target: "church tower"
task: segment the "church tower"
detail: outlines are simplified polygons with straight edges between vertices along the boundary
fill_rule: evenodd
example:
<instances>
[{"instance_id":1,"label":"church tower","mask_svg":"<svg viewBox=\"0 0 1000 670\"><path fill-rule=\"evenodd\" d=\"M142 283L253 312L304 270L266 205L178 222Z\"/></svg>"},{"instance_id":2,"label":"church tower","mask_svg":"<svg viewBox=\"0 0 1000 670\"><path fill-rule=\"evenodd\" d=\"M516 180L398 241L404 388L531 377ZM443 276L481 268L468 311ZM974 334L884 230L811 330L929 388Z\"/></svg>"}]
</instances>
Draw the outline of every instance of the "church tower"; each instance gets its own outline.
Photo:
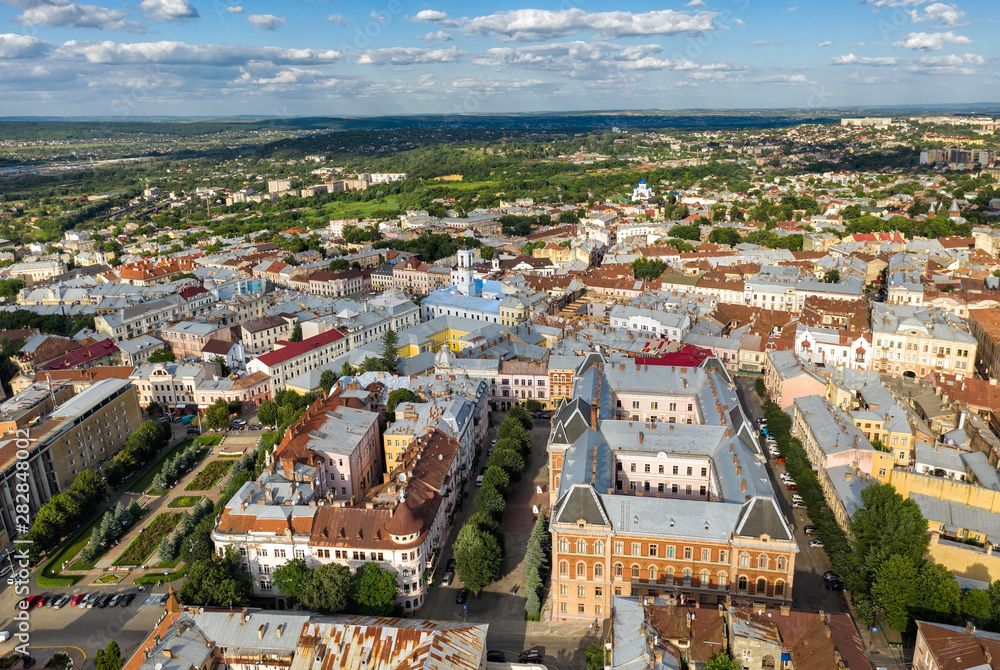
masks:
<instances>
[{"instance_id":1,"label":"church tower","mask_svg":"<svg viewBox=\"0 0 1000 670\"><path fill-rule=\"evenodd\" d=\"M460 294L472 296L477 295L478 291L472 266L474 257L472 250L464 247L457 252L458 260L457 280L456 287Z\"/></svg>"}]
</instances>

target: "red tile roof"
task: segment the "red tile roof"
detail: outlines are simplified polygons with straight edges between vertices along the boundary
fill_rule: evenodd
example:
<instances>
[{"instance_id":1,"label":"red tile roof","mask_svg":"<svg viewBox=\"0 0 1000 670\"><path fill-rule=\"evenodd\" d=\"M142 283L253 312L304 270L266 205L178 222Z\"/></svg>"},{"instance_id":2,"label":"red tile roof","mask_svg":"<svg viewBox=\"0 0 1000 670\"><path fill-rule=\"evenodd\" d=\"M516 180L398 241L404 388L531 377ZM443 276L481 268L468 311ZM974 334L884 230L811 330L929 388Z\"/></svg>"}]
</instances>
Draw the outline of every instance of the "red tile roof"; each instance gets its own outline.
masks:
<instances>
[{"instance_id":1,"label":"red tile roof","mask_svg":"<svg viewBox=\"0 0 1000 670\"><path fill-rule=\"evenodd\" d=\"M297 342L288 342L282 341L278 344L284 344L281 348L258 357L259 361L269 367L276 365L343 338L343 334L334 329Z\"/></svg>"},{"instance_id":2,"label":"red tile roof","mask_svg":"<svg viewBox=\"0 0 1000 670\"><path fill-rule=\"evenodd\" d=\"M41 366L40 370L60 370L77 368L100 358L111 356L119 350L113 341L109 339L100 341L82 348L72 351Z\"/></svg>"}]
</instances>

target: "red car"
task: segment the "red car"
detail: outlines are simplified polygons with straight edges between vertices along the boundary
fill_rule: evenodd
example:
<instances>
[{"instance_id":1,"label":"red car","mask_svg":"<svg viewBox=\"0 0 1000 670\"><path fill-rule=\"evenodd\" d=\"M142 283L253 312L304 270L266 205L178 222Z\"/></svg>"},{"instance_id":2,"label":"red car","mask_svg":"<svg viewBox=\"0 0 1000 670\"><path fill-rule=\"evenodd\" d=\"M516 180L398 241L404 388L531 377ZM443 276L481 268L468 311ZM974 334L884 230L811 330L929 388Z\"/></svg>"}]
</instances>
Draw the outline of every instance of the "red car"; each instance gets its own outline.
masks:
<instances>
[{"instance_id":1,"label":"red car","mask_svg":"<svg viewBox=\"0 0 1000 670\"><path fill-rule=\"evenodd\" d=\"M790 483L785 487L790 491L797 491L797 485L794 483Z\"/></svg>"},{"instance_id":2,"label":"red car","mask_svg":"<svg viewBox=\"0 0 1000 670\"><path fill-rule=\"evenodd\" d=\"M37 596L37 600L34 604L35 607L43 607L49 600L49 596Z\"/></svg>"},{"instance_id":3,"label":"red car","mask_svg":"<svg viewBox=\"0 0 1000 670\"><path fill-rule=\"evenodd\" d=\"M78 606L80 601L89 594L83 593L79 593L81 594L74 595L71 599L69 603L70 606L74 607Z\"/></svg>"},{"instance_id":4,"label":"red car","mask_svg":"<svg viewBox=\"0 0 1000 670\"><path fill-rule=\"evenodd\" d=\"M785 464L786 460L784 457L780 456L774 458L775 463L780 464Z\"/></svg>"}]
</instances>

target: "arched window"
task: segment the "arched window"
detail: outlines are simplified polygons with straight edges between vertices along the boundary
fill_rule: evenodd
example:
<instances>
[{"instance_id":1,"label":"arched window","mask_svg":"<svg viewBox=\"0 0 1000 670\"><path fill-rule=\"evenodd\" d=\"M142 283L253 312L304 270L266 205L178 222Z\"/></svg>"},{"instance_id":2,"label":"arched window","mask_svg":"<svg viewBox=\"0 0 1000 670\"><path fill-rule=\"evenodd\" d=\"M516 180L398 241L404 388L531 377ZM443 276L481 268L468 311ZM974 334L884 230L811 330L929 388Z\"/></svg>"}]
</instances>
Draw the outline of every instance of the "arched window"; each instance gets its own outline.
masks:
<instances>
[{"instance_id":1,"label":"arched window","mask_svg":"<svg viewBox=\"0 0 1000 670\"><path fill-rule=\"evenodd\" d=\"M594 565L594 575L595 579L603 578L603 564L598 563Z\"/></svg>"},{"instance_id":2,"label":"arched window","mask_svg":"<svg viewBox=\"0 0 1000 670\"><path fill-rule=\"evenodd\" d=\"M745 552L740 554L739 563L739 567L749 567L750 557L748 553Z\"/></svg>"},{"instance_id":3,"label":"arched window","mask_svg":"<svg viewBox=\"0 0 1000 670\"><path fill-rule=\"evenodd\" d=\"M603 541L597 539L594 544L594 554L598 555L602 555L604 552L603 545Z\"/></svg>"},{"instance_id":4,"label":"arched window","mask_svg":"<svg viewBox=\"0 0 1000 670\"><path fill-rule=\"evenodd\" d=\"M758 569L768 569L768 558L765 554L761 554L758 558Z\"/></svg>"},{"instance_id":5,"label":"arched window","mask_svg":"<svg viewBox=\"0 0 1000 670\"><path fill-rule=\"evenodd\" d=\"M674 583L675 570L672 566L668 566L665 571L666 575L666 580L669 585Z\"/></svg>"},{"instance_id":6,"label":"arched window","mask_svg":"<svg viewBox=\"0 0 1000 670\"><path fill-rule=\"evenodd\" d=\"M567 561L561 561L559 567L559 571L561 576L568 576L569 570L569 565Z\"/></svg>"},{"instance_id":7,"label":"arched window","mask_svg":"<svg viewBox=\"0 0 1000 670\"><path fill-rule=\"evenodd\" d=\"M775 581L774 590L774 596L784 596L784 581L780 579Z\"/></svg>"},{"instance_id":8,"label":"arched window","mask_svg":"<svg viewBox=\"0 0 1000 670\"><path fill-rule=\"evenodd\" d=\"M683 572L683 581L685 585L690 585L691 581L692 571L690 568L685 568Z\"/></svg>"},{"instance_id":9,"label":"arched window","mask_svg":"<svg viewBox=\"0 0 1000 670\"><path fill-rule=\"evenodd\" d=\"M762 658L761 669L764 670L772 670L776 667L774 657L770 655L766 655Z\"/></svg>"},{"instance_id":10,"label":"arched window","mask_svg":"<svg viewBox=\"0 0 1000 670\"><path fill-rule=\"evenodd\" d=\"M620 563L615 563L614 568L614 576L620 579L623 575L623 565Z\"/></svg>"},{"instance_id":11,"label":"arched window","mask_svg":"<svg viewBox=\"0 0 1000 670\"><path fill-rule=\"evenodd\" d=\"M582 554L586 554L586 543L584 539L579 539L576 544L576 553Z\"/></svg>"},{"instance_id":12,"label":"arched window","mask_svg":"<svg viewBox=\"0 0 1000 670\"><path fill-rule=\"evenodd\" d=\"M719 589L723 589L727 588L728 576L725 572L719 572L717 575L717 585Z\"/></svg>"},{"instance_id":13,"label":"arched window","mask_svg":"<svg viewBox=\"0 0 1000 670\"><path fill-rule=\"evenodd\" d=\"M748 585L748 581L746 576L742 575L738 579L738 590L742 592L746 592Z\"/></svg>"},{"instance_id":14,"label":"arched window","mask_svg":"<svg viewBox=\"0 0 1000 670\"><path fill-rule=\"evenodd\" d=\"M586 579L586 565L582 562L578 562L576 565L576 578L581 579Z\"/></svg>"},{"instance_id":15,"label":"arched window","mask_svg":"<svg viewBox=\"0 0 1000 670\"><path fill-rule=\"evenodd\" d=\"M633 580L638 580L639 576L640 566L637 564L633 564L631 567L631 574Z\"/></svg>"},{"instance_id":16,"label":"arched window","mask_svg":"<svg viewBox=\"0 0 1000 670\"><path fill-rule=\"evenodd\" d=\"M763 595L766 594L767 588L767 580L762 577L757 580L756 584L755 593L759 595Z\"/></svg>"},{"instance_id":17,"label":"arched window","mask_svg":"<svg viewBox=\"0 0 1000 670\"><path fill-rule=\"evenodd\" d=\"M777 559L777 568L780 572L786 570L787 561L784 556L779 556Z\"/></svg>"},{"instance_id":18,"label":"arched window","mask_svg":"<svg viewBox=\"0 0 1000 670\"><path fill-rule=\"evenodd\" d=\"M650 582L655 582L657 578L657 568L651 564L648 569L648 577Z\"/></svg>"},{"instance_id":19,"label":"arched window","mask_svg":"<svg viewBox=\"0 0 1000 670\"><path fill-rule=\"evenodd\" d=\"M560 552L568 552L569 543L566 538L560 538L559 543L559 548Z\"/></svg>"},{"instance_id":20,"label":"arched window","mask_svg":"<svg viewBox=\"0 0 1000 670\"><path fill-rule=\"evenodd\" d=\"M700 581L699 585L702 587L708 587L710 580L710 574L708 570L702 570L700 573Z\"/></svg>"},{"instance_id":21,"label":"arched window","mask_svg":"<svg viewBox=\"0 0 1000 670\"><path fill-rule=\"evenodd\" d=\"M561 478L561 474L556 474L554 484L556 490L558 490L560 485Z\"/></svg>"}]
</instances>

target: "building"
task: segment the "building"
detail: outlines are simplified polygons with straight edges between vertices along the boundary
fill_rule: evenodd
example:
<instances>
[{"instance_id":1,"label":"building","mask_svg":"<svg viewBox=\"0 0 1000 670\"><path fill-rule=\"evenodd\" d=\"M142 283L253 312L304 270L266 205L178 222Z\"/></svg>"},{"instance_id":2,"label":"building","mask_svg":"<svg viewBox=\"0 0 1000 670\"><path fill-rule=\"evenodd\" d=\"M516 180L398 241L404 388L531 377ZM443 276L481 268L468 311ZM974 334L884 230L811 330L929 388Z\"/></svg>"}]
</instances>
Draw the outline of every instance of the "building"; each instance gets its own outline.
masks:
<instances>
[{"instance_id":1,"label":"building","mask_svg":"<svg viewBox=\"0 0 1000 670\"><path fill-rule=\"evenodd\" d=\"M975 370L978 347L977 339L971 335L964 320L947 312L903 305L890 305L874 302L872 312L872 336L874 340L874 351L872 355L872 366L876 371L898 375L922 378L932 372L971 376Z\"/></svg>"},{"instance_id":2,"label":"building","mask_svg":"<svg viewBox=\"0 0 1000 670\"><path fill-rule=\"evenodd\" d=\"M145 363L155 351L164 348L164 343L160 340L147 334L131 340L122 340L117 343L118 351L118 360L121 365L134 367Z\"/></svg>"},{"instance_id":3,"label":"building","mask_svg":"<svg viewBox=\"0 0 1000 670\"><path fill-rule=\"evenodd\" d=\"M681 340L691 327L691 319L687 315L650 309L639 308L626 305L615 305L610 309L609 320L611 327L647 334L670 340L677 341Z\"/></svg>"},{"instance_id":4,"label":"building","mask_svg":"<svg viewBox=\"0 0 1000 670\"><path fill-rule=\"evenodd\" d=\"M95 316L95 326L96 330L107 334L116 341L130 340L146 334L157 336L160 329L186 316L186 302L180 296L171 295L164 298L147 301L125 307L115 311Z\"/></svg>"},{"instance_id":5,"label":"building","mask_svg":"<svg viewBox=\"0 0 1000 670\"><path fill-rule=\"evenodd\" d=\"M238 327L238 336L242 342L246 353L251 356L260 356L273 350L276 343L290 336L297 319L290 315L277 315L267 316L242 323Z\"/></svg>"},{"instance_id":6,"label":"building","mask_svg":"<svg viewBox=\"0 0 1000 670\"><path fill-rule=\"evenodd\" d=\"M181 321L160 330L160 339L169 346L177 359L182 360L189 357L195 357L199 358L207 342L212 339L229 339L229 328L220 328L217 324L191 321Z\"/></svg>"},{"instance_id":7,"label":"building","mask_svg":"<svg viewBox=\"0 0 1000 670\"><path fill-rule=\"evenodd\" d=\"M365 281L365 275L359 270L350 270L335 272L322 270L309 274L309 291L315 294L333 297L343 297L365 290L370 283Z\"/></svg>"},{"instance_id":8,"label":"building","mask_svg":"<svg viewBox=\"0 0 1000 670\"><path fill-rule=\"evenodd\" d=\"M347 352L347 340L338 330L330 330L297 342L281 340L275 343L275 350L257 357L247 363L247 372L262 372L270 377L272 396L284 388L286 383L298 376L329 363L334 359Z\"/></svg>"},{"instance_id":9,"label":"building","mask_svg":"<svg viewBox=\"0 0 1000 670\"><path fill-rule=\"evenodd\" d=\"M573 400L563 404L552 420L548 447L551 500L553 621L609 617L612 596L667 595L705 604L724 602L788 602L791 597L795 557L799 550L774 498L754 429L744 416L728 377L715 365L695 369L641 366L631 363L591 365L578 380Z\"/></svg>"},{"instance_id":10,"label":"building","mask_svg":"<svg viewBox=\"0 0 1000 670\"><path fill-rule=\"evenodd\" d=\"M162 362L138 366L132 373L131 379L138 392L139 400L143 407L147 407L154 402L163 408L184 413L189 409L193 410L197 403L196 389L202 383L219 375L220 370L217 363L190 363Z\"/></svg>"},{"instance_id":11,"label":"building","mask_svg":"<svg viewBox=\"0 0 1000 670\"><path fill-rule=\"evenodd\" d=\"M807 369L792 352L771 350L765 353L764 381L769 399L785 410L791 407L796 398L815 394L824 395L828 382L822 375Z\"/></svg>"},{"instance_id":12,"label":"building","mask_svg":"<svg viewBox=\"0 0 1000 670\"><path fill-rule=\"evenodd\" d=\"M264 400L273 399L270 389L270 379L261 372L254 372L242 377L232 376L221 378L207 379L201 382L196 386L194 395L199 410L203 411L220 398L227 402L241 402L241 412L254 411Z\"/></svg>"},{"instance_id":13,"label":"building","mask_svg":"<svg viewBox=\"0 0 1000 670\"><path fill-rule=\"evenodd\" d=\"M548 364L544 361L530 361L511 360L501 362L499 376L498 395L496 399L501 409L507 409L514 405L524 405L527 400L535 399L541 403L544 408L550 408Z\"/></svg>"},{"instance_id":14,"label":"building","mask_svg":"<svg viewBox=\"0 0 1000 670\"><path fill-rule=\"evenodd\" d=\"M246 609L241 611L206 608L182 608L170 586L165 614L124 665L123 670L178 670L228 668L236 670L333 670L340 668L355 668L369 670L399 670L403 668L418 668L422 670L485 670L487 625L412 619L354 616L320 616L311 612Z\"/></svg>"},{"instance_id":15,"label":"building","mask_svg":"<svg viewBox=\"0 0 1000 670\"><path fill-rule=\"evenodd\" d=\"M138 395L130 380L109 378L96 382L63 404L57 407L41 421L30 427L30 441L36 441L51 453L55 479L60 490L65 490L79 471L97 466L115 455L142 421Z\"/></svg>"},{"instance_id":16,"label":"building","mask_svg":"<svg viewBox=\"0 0 1000 670\"><path fill-rule=\"evenodd\" d=\"M978 630L969 622L965 627L916 621L918 631L914 649L912 666L914 670L997 670L1000 666L1000 634Z\"/></svg>"},{"instance_id":17,"label":"building","mask_svg":"<svg viewBox=\"0 0 1000 670\"><path fill-rule=\"evenodd\" d=\"M66 264L59 260L44 259L44 260L32 261L17 263L8 267L4 270L4 274L13 278L19 278L25 281L29 285L37 283L45 279L63 274L67 271Z\"/></svg>"},{"instance_id":18,"label":"building","mask_svg":"<svg viewBox=\"0 0 1000 670\"><path fill-rule=\"evenodd\" d=\"M1000 317L995 309L986 309L982 310L970 310L968 322L970 332L975 338L977 342L977 356L976 360L977 370L984 377L988 379L1000 377Z\"/></svg>"}]
</instances>

